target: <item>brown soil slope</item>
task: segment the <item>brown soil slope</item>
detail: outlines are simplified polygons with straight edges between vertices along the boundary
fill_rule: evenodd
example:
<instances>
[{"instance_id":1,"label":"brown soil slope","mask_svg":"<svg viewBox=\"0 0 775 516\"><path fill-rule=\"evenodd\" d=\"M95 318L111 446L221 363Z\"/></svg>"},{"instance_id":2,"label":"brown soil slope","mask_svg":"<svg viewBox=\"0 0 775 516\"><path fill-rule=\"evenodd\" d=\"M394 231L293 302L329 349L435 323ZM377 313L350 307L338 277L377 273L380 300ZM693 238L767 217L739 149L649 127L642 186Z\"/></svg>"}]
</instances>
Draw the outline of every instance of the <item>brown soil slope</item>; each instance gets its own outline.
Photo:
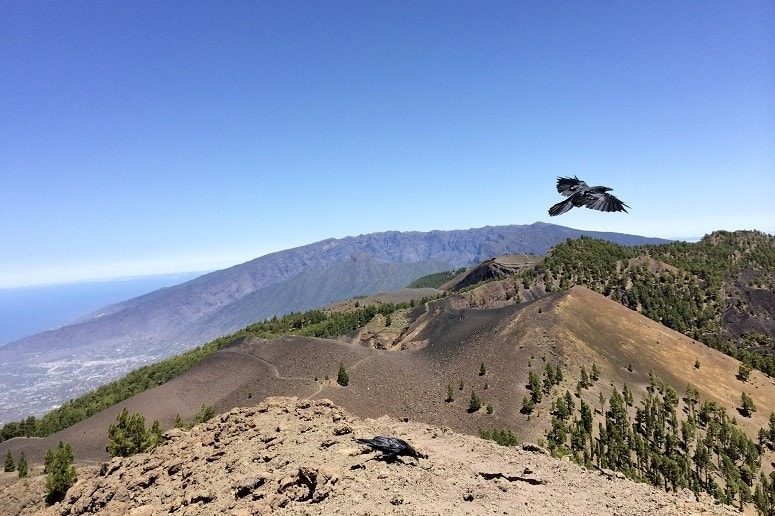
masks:
<instances>
[{"instance_id":1,"label":"brown soil slope","mask_svg":"<svg viewBox=\"0 0 775 516\"><path fill-rule=\"evenodd\" d=\"M101 468L82 472L79 482L69 490L64 502L47 509L18 493L24 490L21 481L0 490L0 511L11 513L75 515L80 514L268 514L621 514L732 514L728 509L710 504L705 497L698 503L689 492L669 494L648 486L586 470L575 465L515 448L503 448L491 442L416 423L402 423L388 417L364 421L325 401L301 401L285 398L273 398L255 408L236 409L188 432L170 431L168 442L148 453L110 461ZM371 437L375 435L400 435L428 457L387 463L354 442L353 437ZM34 479L27 491L41 487Z\"/></svg>"},{"instance_id":2,"label":"brown soil slope","mask_svg":"<svg viewBox=\"0 0 775 516\"><path fill-rule=\"evenodd\" d=\"M273 394L328 399L362 417L390 416L410 419L473 434L484 428L511 428L522 441L543 438L549 423L551 400L567 390L574 392L581 366L589 370L594 362L601 372L601 380L582 394L594 408L601 393L607 397L627 382L637 400L644 395L651 370L682 394L687 383L696 386L702 400L713 399L734 415L743 389L751 395L759 411L750 418L736 417L752 438L775 409L775 382L754 370L746 384L735 378L740 363L587 289L576 287L567 292L549 295L535 302L490 309L457 308L459 299L453 296L429 304L428 313L407 330L405 351L384 351L332 340L290 337L273 341L248 340L220 351L181 377L120 404L168 427L177 412L186 418L204 403L213 404L218 411L254 404ZM46 448L61 440L73 443L78 459L103 460L107 427L114 419L120 407L113 407L74 427L44 440L12 440L0 446L0 454L10 447L16 456L23 446L30 460L39 460ZM539 405L531 418L519 413L530 369L541 373L546 363L563 365L565 380ZM493 413L467 411L472 390L493 407ZM349 369L350 383L346 388L335 384L336 374L340 361ZM453 386L455 401L446 402L447 385ZM486 375L480 375L480 364L485 363ZM697 359L702 367L692 367Z\"/></svg>"},{"instance_id":3,"label":"brown soil slope","mask_svg":"<svg viewBox=\"0 0 775 516\"><path fill-rule=\"evenodd\" d=\"M10 449L15 457L23 450L30 462L41 463L46 450L55 447L60 440L73 445L78 462L98 462L108 458L105 448L108 428L124 406L131 412L142 412L148 425L154 420L159 420L163 428L171 428L178 413L183 419L191 419L204 403L213 406L216 412L222 412L237 406L251 405L260 402L264 397L274 395L309 396L318 391L320 385L316 382L308 364L315 364L321 372L321 379L327 374L335 376L339 363L353 364L368 354L368 350L329 340L299 339L277 340L273 345L280 348L285 347L291 364L296 363L301 367L289 367L279 358L272 359L287 371L281 375L273 364L263 360L252 353L257 343L238 342L213 354L180 376L164 384L132 397L91 417L84 421L48 437L37 439L15 438L0 444L0 450L4 454Z\"/></svg>"}]
</instances>

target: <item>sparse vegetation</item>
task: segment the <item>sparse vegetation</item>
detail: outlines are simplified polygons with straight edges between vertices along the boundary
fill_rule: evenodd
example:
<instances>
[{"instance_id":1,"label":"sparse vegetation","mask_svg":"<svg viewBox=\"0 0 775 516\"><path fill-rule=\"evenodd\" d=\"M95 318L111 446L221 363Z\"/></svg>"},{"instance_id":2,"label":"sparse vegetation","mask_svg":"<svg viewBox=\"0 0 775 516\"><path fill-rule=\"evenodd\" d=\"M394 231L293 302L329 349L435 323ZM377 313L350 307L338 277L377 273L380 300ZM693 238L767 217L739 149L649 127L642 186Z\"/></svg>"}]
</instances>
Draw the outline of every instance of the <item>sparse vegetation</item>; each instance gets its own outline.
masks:
<instances>
[{"instance_id":1,"label":"sparse vegetation","mask_svg":"<svg viewBox=\"0 0 775 516\"><path fill-rule=\"evenodd\" d=\"M511 432L513 431L506 429L479 429L480 437L487 440L491 440L503 446L516 446L518 442L516 435Z\"/></svg>"},{"instance_id":2,"label":"sparse vegetation","mask_svg":"<svg viewBox=\"0 0 775 516\"><path fill-rule=\"evenodd\" d=\"M31 416L23 420L6 423L0 430L0 442L16 437L45 437L86 419L98 412L123 401L134 395L164 383L186 371L214 352L242 337L251 336L270 339L286 335L295 335L325 338L340 336L363 326L379 314L386 316L400 309L407 309L410 303L380 303L348 311L327 313L320 310L313 310L301 313L292 313L280 318L276 317L251 325L230 335L218 338L192 350L163 360L157 363L136 369L120 379L104 385L49 412L40 418ZM420 303L424 303L436 298L423 298Z\"/></svg>"},{"instance_id":3,"label":"sparse vegetation","mask_svg":"<svg viewBox=\"0 0 775 516\"><path fill-rule=\"evenodd\" d=\"M699 396L694 387L687 386L686 410L678 412L680 400L674 389L652 375L652 383L633 420L627 410L632 394L626 384L621 395L615 388L608 402L608 410L604 411L605 423L601 423L597 435L593 434L593 416L589 407L582 398L577 419L573 417L574 410L567 402L573 399L568 392L553 401L551 428L546 433L548 447L555 456L570 455L577 463L590 467L595 464L599 467L616 470L637 481L646 481L669 490L688 488L696 492L707 492L723 503L739 505L752 500L760 511L772 506L775 496L772 492L772 482L762 474L756 475L761 466L761 454L771 435L775 436L775 413L770 418L770 427L759 431L760 443L755 444L715 402L706 401L695 411ZM748 405L750 398L743 392L740 405Z\"/></svg>"},{"instance_id":4,"label":"sparse vegetation","mask_svg":"<svg viewBox=\"0 0 775 516\"><path fill-rule=\"evenodd\" d=\"M732 338L724 331L722 315L726 308L744 309L743 299L722 299L722 286L731 282L744 270L755 271L759 278L757 282L771 288L775 280L775 237L756 231L717 231L692 244L681 242L659 245L629 247L586 237L571 239L554 247L543 261L522 273L523 284L542 283L566 289L576 285L583 285L686 335L702 342L770 375L775 377L775 356L771 354L772 342L751 337L750 331L739 338Z\"/></svg>"},{"instance_id":5,"label":"sparse vegetation","mask_svg":"<svg viewBox=\"0 0 775 516\"><path fill-rule=\"evenodd\" d=\"M437 288L461 273L467 269L463 267L455 270L444 271L427 275L419 278L411 282L406 288Z\"/></svg>"}]
</instances>

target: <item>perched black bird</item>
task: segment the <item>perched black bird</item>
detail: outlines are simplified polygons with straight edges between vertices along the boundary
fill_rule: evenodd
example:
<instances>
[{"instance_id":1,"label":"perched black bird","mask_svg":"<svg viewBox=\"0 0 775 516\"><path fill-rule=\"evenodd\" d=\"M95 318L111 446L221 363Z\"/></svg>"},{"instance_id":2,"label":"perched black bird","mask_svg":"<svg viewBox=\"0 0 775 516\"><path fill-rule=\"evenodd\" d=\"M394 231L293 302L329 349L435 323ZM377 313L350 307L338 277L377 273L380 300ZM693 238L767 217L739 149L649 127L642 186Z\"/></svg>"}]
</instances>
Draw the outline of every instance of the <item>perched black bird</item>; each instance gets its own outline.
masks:
<instances>
[{"instance_id":1,"label":"perched black bird","mask_svg":"<svg viewBox=\"0 0 775 516\"><path fill-rule=\"evenodd\" d=\"M368 446L374 450L382 452L382 459L391 460L403 455L418 458L425 458L425 455L417 451L407 442L399 438L382 436L376 436L371 439L354 439L360 444Z\"/></svg>"},{"instance_id":2,"label":"perched black bird","mask_svg":"<svg viewBox=\"0 0 775 516\"><path fill-rule=\"evenodd\" d=\"M613 189L603 186L589 186L583 181L574 176L573 178L559 177L557 181L557 192L569 198L552 206L549 210L549 215L554 216L565 213L574 207L585 207L601 211L610 212L617 212L622 211L626 213L629 206L624 203L614 196L607 193Z\"/></svg>"}]
</instances>

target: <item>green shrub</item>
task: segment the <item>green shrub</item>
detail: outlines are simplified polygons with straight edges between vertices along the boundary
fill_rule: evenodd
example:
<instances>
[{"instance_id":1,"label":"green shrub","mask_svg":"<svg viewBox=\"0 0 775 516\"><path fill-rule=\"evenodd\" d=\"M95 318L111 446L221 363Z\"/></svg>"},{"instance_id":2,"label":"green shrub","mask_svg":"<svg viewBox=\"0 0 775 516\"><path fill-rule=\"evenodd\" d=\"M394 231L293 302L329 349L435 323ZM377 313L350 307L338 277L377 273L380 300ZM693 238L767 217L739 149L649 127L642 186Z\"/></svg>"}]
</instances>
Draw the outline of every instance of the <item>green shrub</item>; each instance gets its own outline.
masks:
<instances>
[{"instance_id":1,"label":"green shrub","mask_svg":"<svg viewBox=\"0 0 775 516\"><path fill-rule=\"evenodd\" d=\"M28 464L24 452L21 452L19 460L17 465L17 469L19 478L23 478L27 477L28 473Z\"/></svg>"},{"instance_id":2,"label":"green shrub","mask_svg":"<svg viewBox=\"0 0 775 516\"><path fill-rule=\"evenodd\" d=\"M517 438L509 429L493 429L489 430L485 429L480 429L480 437L484 439L491 440L503 446L514 446L518 444Z\"/></svg>"},{"instance_id":3,"label":"green shrub","mask_svg":"<svg viewBox=\"0 0 775 516\"><path fill-rule=\"evenodd\" d=\"M71 446L61 442L55 451L48 450L47 454L48 460L46 466L47 477L46 482L46 503L50 505L63 500L67 490L77 481L77 476L74 464L74 457Z\"/></svg>"},{"instance_id":4,"label":"green shrub","mask_svg":"<svg viewBox=\"0 0 775 516\"><path fill-rule=\"evenodd\" d=\"M349 375L343 363L340 363L337 379L337 383L342 386L347 386L349 383Z\"/></svg>"},{"instance_id":5,"label":"green shrub","mask_svg":"<svg viewBox=\"0 0 775 516\"><path fill-rule=\"evenodd\" d=\"M475 412L479 411L482 405L481 400L477 394L472 390L471 397L469 403L469 412Z\"/></svg>"},{"instance_id":6,"label":"green shrub","mask_svg":"<svg viewBox=\"0 0 775 516\"><path fill-rule=\"evenodd\" d=\"M445 402L450 403L454 401L454 393L451 384L448 384L447 389L447 396L445 400Z\"/></svg>"},{"instance_id":7,"label":"green shrub","mask_svg":"<svg viewBox=\"0 0 775 516\"><path fill-rule=\"evenodd\" d=\"M8 451L6 457L5 456L4 471L7 472L11 472L15 471L15 463L12 455L10 451Z\"/></svg>"},{"instance_id":8,"label":"green shrub","mask_svg":"<svg viewBox=\"0 0 775 516\"><path fill-rule=\"evenodd\" d=\"M206 422L213 418L215 414L214 408L210 405L206 404L203 404L198 414L194 418L194 424L197 424Z\"/></svg>"},{"instance_id":9,"label":"green shrub","mask_svg":"<svg viewBox=\"0 0 775 516\"><path fill-rule=\"evenodd\" d=\"M151 445L149 433L145 426L145 421L143 416L139 413L129 413L125 406L117 417L117 421L109 426L108 433L108 442L106 448L111 457L119 456L126 457L144 451Z\"/></svg>"}]
</instances>

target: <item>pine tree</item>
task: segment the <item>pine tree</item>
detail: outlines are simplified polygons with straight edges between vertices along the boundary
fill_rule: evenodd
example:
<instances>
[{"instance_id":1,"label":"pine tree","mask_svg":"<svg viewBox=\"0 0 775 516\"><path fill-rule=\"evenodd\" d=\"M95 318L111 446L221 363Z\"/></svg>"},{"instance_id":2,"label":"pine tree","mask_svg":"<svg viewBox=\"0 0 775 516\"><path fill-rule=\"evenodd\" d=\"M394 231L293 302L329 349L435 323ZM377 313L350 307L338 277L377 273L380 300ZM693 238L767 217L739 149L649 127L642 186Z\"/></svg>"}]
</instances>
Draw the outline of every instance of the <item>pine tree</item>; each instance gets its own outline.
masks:
<instances>
[{"instance_id":1,"label":"pine tree","mask_svg":"<svg viewBox=\"0 0 775 516\"><path fill-rule=\"evenodd\" d=\"M48 449L44 457L44 473L47 473L50 467L50 466L53 462L54 456L54 452L50 449Z\"/></svg>"},{"instance_id":2,"label":"pine tree","mask_svg":"<svg viewBox=\"0 0 775 516\"><path fill-rule=\"evenodd\" d=\"M342 386L347 386L349 383L349 375L343 363L340 363L338 372L337 383Z\"/></svg>"},{"instance_id":3,"label":"pine tree","mask_svg":"<svg viewBox=\"0 0 775 516\"><path fill-rule=\"evenodd\" d=\"M528 380L528 387L531 392L531 396L533 403L540 403L542 397L541 392L541 387L540 380L538 376L534 371L530 370Z\"/></svg>"},{"instance_id":4,"label":"pine tree","mask_svg":"<svg viewBox=\"0 0 775 516\"><path fill-rule=\"evenodd\" d=\"M469 412L476 412L480 410L481 406L481 400L478 396L474 391L472 391L470 400L469 405Z\"/></svg>"},{"instance_id":5,"label":"pine tree","mask_svg":"<svg viewBox=\"0 0 775 516\"><path fill-rule=\"evenodd\" d=\"M7 453L5 460L4 469L5 472L11 472L15 471L16 468L14 460L10 451L10 449Z\"/></svg>"},{"instance_id":6,"label":"pine tree","mask_svg":"<svg viewBox=\"0 0 775 516\"><path fill-rule=\"evenodd\" d=\"M74 465L74 457L70 445L60 442L58 448L51 455L51 460L47 467L46 490L47 488L46 502L50 505L63 499L68 489L74 484L77 479L76 471Z\"/></svg>"},{"instance_id":7,"label":"pine tree","mask_svg":"<svg viewBox=\"0 0 775 516\"><path fill-rule=\"evenodd\" d=\"M125 406L117 417L117 422L109 426L108 433L108 442L105 450L113 457L117 456L126 457L145 450L149 444L149 435L145 425L144 417L139 413L129 413Z\"/></svg>"},{"instance_id":8,"label":"pine tree","mask_svg":"<svg viewBox=\"0 0 775 516\"><path fill-rule=\"evenodd\" d=\"M622 395L623 395L625 402L628 406L632 406L634 401L632 393L629 388L627 384L624 384L623 391Z\"/></svg>"},{"instance_id":9,"label":"pine tree","mask_svg":"<svg viewBox=\"0 0 775 516\"><path fill-rule=\"evenodd\" d=\"M215 414L214 408L208 404L203 404L200 409L199 413L194 417L194 424L203 423L210 420Z\"/></svg>"},{"instance_id":10,"label":"pine tree","mask_svg":"<svg viewBox=\"0 0 775 516\"><path fill-rule=\"evenodd\" d=\"M28 473L28 464L24 452L21 452L19 460L17 465L17 469L19 478L23 478L27 477Z\"/></svg>"},{"instance_id":11,"label":"pine tree","mask_svg":"<svg viewBox=\"0 0 775 516\"><path fill-rule=\"evenodd\" d=\"M770 443L775 444L775 413L771 413L769 417L769 422L768 435L769 437Z\"/></svg>"},{"instance_id":12,"label":"pine tree","mask_svg":"<svg viewBox=\"0 0 775 516\"><path fill-rule=\"evenodd\" d=\"M592 381L597 381L599 378L599 371L595 363L593 363L591 373L591 377Z\"/></svg>"},{"instance_id":13,"label":"pine tree","mask_svg":"<svg viewBox=\"0 0 775 516\"><path fill-rule=\"evenodd\" d=\"M698 359L697 359L694 364L694 368L697 369L701 368L700 367L700 363Z\"/></svg>"},{"instance_id":14,"label":"pine tree","mask_svg":"<svg viewBox=\"0 0 775 516\"><path fill-rule=\"evenodd\" d=\"M575 403L573 399L573 397L567 389L566 392L564 396L564 400L570 414L571 415L572 415L575 409Z\"/></svg>"},{"instance_id":15,"label":"pine tree","mask_svg":"<svg viewBox=\"0 0 775 516\"><path fill-rule=\"evenodd\" d=\"M163 443L163 432L160 424L158 420L154 420L151 428L148 434L148 442L150 447L154 447L159 445Z\"/></svg>"},{"instance_id":16,"label":"pine tree","mask_svg":"<svg viewBox=\"0 0 775 516\"><path fill-rule=\"evenodd\" d=\"M591 408L588 406L582 398L580 408L581 422L583 427L586 434L591 435L592 432L593 416Z\"/></svg>"},{"instance_id":17,"label":"pine tree","mask_svg":"<svg viewBox=\"0 0 775 516\"><path fill-rule=\"evenodd\" d=\"M547 435L548 448L553 452L555 452L565 446L565 442L567 437L567 429L563 420L553 415L551 425L551 429Z\"/></svg>"},{"instance_id":18,"label":"pine tree","mask_svg":"<svg viewBox=\"0 0 775 516\"><path fill-rule=\"evenodd\" d=\"M566 420L570 417L571 413L567 404L564 397L560 397L554 402L554 406L552 412L556 417L562 420Z\"/></svg>"},{"instance_id":19,"label":"pine tree","mask_svg":"<svg viewBox=\"0 0 775 516\"><path fill-rule=\"evenodd\" d=\"M482 362L480 366L479 375L480 376L484 376L486 373L486 368L484 363Z\"/></svg>"},{"instance_id":20,"label":"pine tree","mask_svg":"<svg viewBox=\"0 0 775 516\"><path fill-rule=\"evenodd\" d=\"M739 367L737 378L744 382L746 382L749 378L751 370L751 366L745 363L741 363Z\"/></svg>"},{"instance_id":21,"label":"pine tree","mask_svg":"<svg viewBox=\"0 0 775 516\"><path fill-rule=\"evenodd\" d=\"M450 403L454 401L453 389L451 385L452 384L448 384L447 389L447 396L445 400L445 402Z\"/></svg>"},{"instance_id":22,"label":"pine tree","mask_svg":"<svg viewBox=\"0 0 775 516\"><path fill-rule=\"evenodd\" d=\"M579 384L581 387L585 389L590 387L591 385L588 374L584 366L582 366L581 369L581 374Z\"/></svg>"},{"instance_id":23,"label":"pine tree","mask_svg":"<svg viewBox=\"0 0 775 516\"><path fill-rule=\"evenodd\" d=\"M523 400L522 407L520 412L527 415L531 414L534 409L535 405L531 397L524 397Z\"/></svg>"},{"instance_id":24,"label":"pine tree","mask_svg":"<svg viewBox=\"0 0 775 516\"><path fill-rule=\"evenodd\" d=\"M756 411L756 407L755 406L753 400L747 393L743 392L741 395L741 405L740 412L746 417L750 417L752 413Z\"/></svg>"}]
</instances>

